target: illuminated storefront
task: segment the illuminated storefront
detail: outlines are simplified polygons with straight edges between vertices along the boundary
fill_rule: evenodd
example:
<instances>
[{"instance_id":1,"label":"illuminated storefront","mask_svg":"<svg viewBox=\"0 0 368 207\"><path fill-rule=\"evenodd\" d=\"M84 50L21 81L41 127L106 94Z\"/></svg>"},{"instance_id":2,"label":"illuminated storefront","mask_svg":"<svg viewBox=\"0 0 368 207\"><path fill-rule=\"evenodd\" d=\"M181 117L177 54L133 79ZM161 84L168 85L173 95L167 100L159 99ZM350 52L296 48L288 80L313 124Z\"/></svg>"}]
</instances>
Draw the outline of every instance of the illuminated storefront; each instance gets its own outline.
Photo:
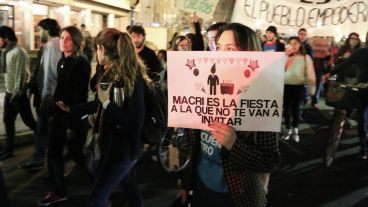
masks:
<instances>
[{"instance_id":1,"label":"illuminated storefront","mask_svg":"<svg viewBox=\"0 0 368 207\"><path fill-rule=\"evenodd\" d=\"M129 22L130 14L129 0L114 1L114 0L101 1L97 0L93 1L63 0L35 0L13 1L0 1L0 24L3 25L5 24L14 28L20 44L29 50L39 49L40 43L37 27L37 23L44 18L53 18L57 20L62 27L70 25L80 26L81 24L85 24L87 28L91 33L93 37L104 28L109 27L114 27L124 31Z\"/></svg>"}]
</instances>

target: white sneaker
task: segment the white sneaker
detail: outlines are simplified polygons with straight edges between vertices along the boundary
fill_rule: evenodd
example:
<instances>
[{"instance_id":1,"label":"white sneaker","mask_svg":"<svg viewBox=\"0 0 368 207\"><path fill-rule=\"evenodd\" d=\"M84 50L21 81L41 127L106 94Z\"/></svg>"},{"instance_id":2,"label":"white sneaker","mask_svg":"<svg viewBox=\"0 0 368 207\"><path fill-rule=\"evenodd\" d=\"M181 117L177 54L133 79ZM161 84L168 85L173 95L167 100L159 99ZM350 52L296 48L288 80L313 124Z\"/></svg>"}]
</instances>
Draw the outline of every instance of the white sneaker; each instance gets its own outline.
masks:
<instances>
[{"instance_id":1,"label":"white sneaker","mask_svg":"<svg viewBox=\"0 0 368 207\"><path fill-rule=\"evenodd\" d=\"M299 142L300 140L300 138L298 132L298 127L297 129L296 127L292 129L292 138L295 142Z\"/></svg>"},{"instance_id":2,"label":"white sneaker","mask_svg":"<svg viewBox=\"0 0 368 207\"><path fill-rule=\"evenodd\" d=\"M292 134L292 129L289 129L289 130L286 134L281 137L281 138L285 140L289 140Z\"/></svg>"}]
</instances>

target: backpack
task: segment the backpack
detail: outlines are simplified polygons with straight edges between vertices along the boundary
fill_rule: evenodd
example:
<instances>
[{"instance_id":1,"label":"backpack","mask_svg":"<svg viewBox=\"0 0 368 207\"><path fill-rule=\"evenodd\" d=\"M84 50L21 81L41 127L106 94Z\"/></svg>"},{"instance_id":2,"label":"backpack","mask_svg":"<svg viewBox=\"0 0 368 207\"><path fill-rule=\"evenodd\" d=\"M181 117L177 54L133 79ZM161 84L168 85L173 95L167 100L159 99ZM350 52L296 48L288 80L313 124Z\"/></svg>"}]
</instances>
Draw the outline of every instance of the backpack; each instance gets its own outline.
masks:
<instances>
[{"instance_id":1,"label":"backpack","mask_svg":"<svg viewBox=\"0 0 368 207\"><path fill-rule=\"evenodd\" d=\"M147 85L147 91L145 99L145 111L146 109L145 119L142 131L142 139L144 143L151 144L159 144L162 137L167 128L167 97L165 92L161 88L158 82L154 82Z\"/></svg>"}]
</instances>

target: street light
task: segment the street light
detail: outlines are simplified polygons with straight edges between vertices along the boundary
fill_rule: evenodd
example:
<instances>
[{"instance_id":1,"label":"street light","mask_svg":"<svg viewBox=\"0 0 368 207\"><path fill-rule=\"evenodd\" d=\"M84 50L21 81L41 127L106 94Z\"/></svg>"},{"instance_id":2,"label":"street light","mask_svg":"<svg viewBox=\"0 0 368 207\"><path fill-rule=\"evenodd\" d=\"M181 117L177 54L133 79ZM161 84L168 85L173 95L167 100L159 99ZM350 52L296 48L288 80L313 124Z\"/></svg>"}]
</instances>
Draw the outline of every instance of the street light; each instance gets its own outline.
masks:
<instances>
[{"instance_id":1,"label":"street light","mask_svg":"<svg viewBox=\"0 0 368 207\"><path fill-rule=\"evenodd\" d=\"M130 20L130 25L133 26L134 24L134 16L133 18L134 14L134 10L136 6L139 2L139 0L130 0L131 15L130 18L131 22Z\"/></svg>"}]
</instances>

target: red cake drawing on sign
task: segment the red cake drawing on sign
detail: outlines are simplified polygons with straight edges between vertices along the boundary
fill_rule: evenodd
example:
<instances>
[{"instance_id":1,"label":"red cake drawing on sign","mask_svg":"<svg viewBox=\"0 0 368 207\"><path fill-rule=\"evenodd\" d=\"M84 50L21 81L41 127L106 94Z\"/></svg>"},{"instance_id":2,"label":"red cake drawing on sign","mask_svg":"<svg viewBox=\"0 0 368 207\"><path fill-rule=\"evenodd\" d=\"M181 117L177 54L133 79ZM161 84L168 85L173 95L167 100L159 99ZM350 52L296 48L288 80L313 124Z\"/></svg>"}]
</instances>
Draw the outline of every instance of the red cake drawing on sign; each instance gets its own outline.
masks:
<instances>
[{"instance_id":1,"label":"red cake drawing on sign","mask_svg":"<svg viewBox=\"0 0 368 207\"><path fill-rule=\"evenodd\" d=\"M232 95L234 91L234 84L229 81L227 81L220 84L220 90L222 95L227 94Z\"/></svg>"}]
</instances>

